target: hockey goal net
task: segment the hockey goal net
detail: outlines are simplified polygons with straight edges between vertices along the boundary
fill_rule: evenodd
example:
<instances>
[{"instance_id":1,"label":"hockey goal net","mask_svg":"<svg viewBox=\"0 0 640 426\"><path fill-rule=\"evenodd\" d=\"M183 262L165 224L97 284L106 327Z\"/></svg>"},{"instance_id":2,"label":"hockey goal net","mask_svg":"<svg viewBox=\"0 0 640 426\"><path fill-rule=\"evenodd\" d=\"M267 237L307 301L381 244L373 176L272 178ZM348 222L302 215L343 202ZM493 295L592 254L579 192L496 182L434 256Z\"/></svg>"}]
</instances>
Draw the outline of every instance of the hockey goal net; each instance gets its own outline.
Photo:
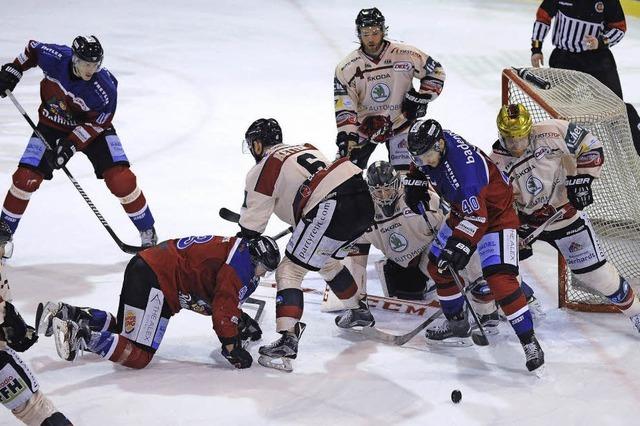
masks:
<instances>
[{"instance_id":1,"label":"hockey goal net","mask_svg":"<svg viewBox=\"0 0 640 426\"><path fill-rule=\"evenodd\" d=\"M605 86L591 76L580 72L558 69L540 69L530 68L530 73L549 82L551 87L545 90L523 79L512 69L504 69L502 75L502 103L522 103L528 108L535 122L551 118L564 119L580 125L594 133L604 145L605 160L601 177L593 182L594 203L586 209L591 219L609 260L616 266L621 275L634 284L640 279L640 206L637 181L640 177L640 162L633 145L624 103ZM559 255L559 306L582 311L612 312L616 309L603 295L583 286L567 268L563 258Z\"/></svg>"}]
</instances>

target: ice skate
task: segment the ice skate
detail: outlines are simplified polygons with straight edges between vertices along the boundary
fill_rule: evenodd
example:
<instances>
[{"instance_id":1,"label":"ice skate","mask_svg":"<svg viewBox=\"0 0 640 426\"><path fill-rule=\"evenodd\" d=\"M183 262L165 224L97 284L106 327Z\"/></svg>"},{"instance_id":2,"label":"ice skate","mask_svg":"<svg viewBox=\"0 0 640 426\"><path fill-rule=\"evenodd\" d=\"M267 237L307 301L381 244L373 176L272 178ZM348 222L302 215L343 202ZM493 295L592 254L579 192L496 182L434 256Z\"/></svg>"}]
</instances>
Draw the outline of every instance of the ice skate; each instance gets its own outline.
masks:
<instances>
[{"instance_id":1,"label":"ice skate","mask_svg":"<svg viewBox=\"0 0 640 426\"><path fill-rule=\"evenodd\" d=\"M39 336L43 334L47 337L50 337L53 333L52 324L53 318L58 318L62 320L72 320L77 322L83 319L89 320L92 317L87 308L76 307L62 302L52 302L50 301L45 304L39 303L36 314L36 329Z\"/></svg>"},{"instance_id":2,"label":"ice skate","mask_svg":"<svg viewBox=\"0 0 640 426\"><path fill-rule=\"evenodd\" d=\"M140 232L141 243L142 247L150 247L156 245L158 241L158 237L157 235L154 227L152 227L148 229Z\"/></svg>"},{"instance_id":3,"label":"ice skate","mask_svg":"<svg viewBox=\"0 0 640 426\"><path fill-rule=\"evenodd\" d=\"M526 361L526 366L529 371L535 371L537 375L543 372L542 368L544 364L544 353L539 343L533 334L530 341L522 344L525 353Z\"/></svg>"},{"instance_id":4,"label":"ice skate","mask_svg":"<svg viewBox=\"0 0 640 426\"><path fill-rule=\"evenodd\" d=\"M262 346L259 349L260 356L257 362L261 365L268 368L272 368L288 372L293 371L292 363L291 361L297 357L298 343L300 338L306 327L306 323L298 322L295 326L293 332L285 331L280 333L283 335L276 341L268 345Z\"/></svg>"},{"instance_id":5,"label":"ice skate","mask_svg":"<svg viewBox=\"0 0 640 426\"><path fill-rule=\"evenodd\" d=\"M526 299L532 316L535 322L543 321L546 317L546 313L544 311L541 302L534 296L532 295Z\"/></svg>"},{"instance_id":6,"label":"ice skate","mask_svg":"<svg viewBox=\"0 0 640 426\"><path fill-rule=\"evenodd\" d=\"M85 350L87 346L87 342L91 335L89 327L81 321L80 324L70 320L63 320L54 316L52 323L53 334L57 352L62 359L69 361L73 361L77 357L77 352Z\"/></svg>"},{"instance_id":7,"label":"ice skate","mask_svg":"<svg viewBox=\"0 0 640 426\"><path fill-rule=\"evenodd\" d=\"M427 344L454 347L464 347L471 346L472 342L470 338L471 334L471 329L466 314L463 319L457 320L443 320L432 328L428 328L425 333Z\"/></svg>"},{"instance_id":8,"label":"ice skate","mask_svg":"<svg viewBox=\"0 0 640 426\"><path fill-rule=\"evenodd\" d=\"M498 310L491 312L493 313L478 316L481 324L484 330L486 335L498 335L499 331L498 327L500 322L500 316ZM471 326L472 332L479 332L477 326L474 321Z\"/></svg>"},{"instance_id":9,"label":"ice skate","mask_svg":"<svg viewBox=\"0 0 640 426\"><path fill-rule=\"evenodd\" d=\"M338 327L346 329L356 327L356 326L369 327L373 326L375 322L374 318L370 311L365 298L358 302L358 307L356 308L347 310L335 317L335 322Z\"/></svg>"}]
</instances>

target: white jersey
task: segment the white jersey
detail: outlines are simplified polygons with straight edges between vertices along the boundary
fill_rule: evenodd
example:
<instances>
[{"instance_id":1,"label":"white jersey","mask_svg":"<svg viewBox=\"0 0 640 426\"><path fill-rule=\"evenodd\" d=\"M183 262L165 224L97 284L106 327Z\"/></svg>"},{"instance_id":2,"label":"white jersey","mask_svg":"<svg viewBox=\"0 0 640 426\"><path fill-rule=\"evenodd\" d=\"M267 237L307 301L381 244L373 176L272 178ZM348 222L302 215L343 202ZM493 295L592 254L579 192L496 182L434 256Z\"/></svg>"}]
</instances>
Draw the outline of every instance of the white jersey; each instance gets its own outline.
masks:
<instances>
[{"instance_id":1,"label":"white jersey","mask_svg":"<svg viewBox=\"0 0 640 426\"><path fill-rule=\"evenodd\" d=\"M359 239L356 243L370 243L381 251L387 258L404 267L408 267L411 261L421 255L430 245L434 237L429 227L422 216L414 213L406 204L402 196L397 201L395 213L390 217L385 216L378 205L374 203L376 212L372 228ZM434 229L439 229L444 219L444 214L439 210L440 198L430 187L429 192L430 196L429 209L427 216Z\"/></svg>"},{"instance_id":2,"label":"white jersey","mask_svg":"<svg viewBox=\"0 0 640 426\"><path fill-rule=\"evenodd\" d=\"M242 208L239 224L245 229L260 233L264 232L271 214L275 213L278 218L292 226L304 215L342 183L355 175L360 174L362 170L349 161L339 160L333 163L327 160L321 152L311 145L291 145L279 144L268 148L264 157L248 173L245 186L245 200Z\"/></svg>"},{"instance_id":3,"label":"white jersey","mask_svg":"<svg viewBox=\"0 0 640 426\"><path fill-rule=\"evenodd\" d=\"M534 124L530 136L530 143L525 152L519 157L513 157L499 142L495 143L490 157L509 178L514 188L515 202L519 214L530 215L547 204L559 209L569 202L565 185L566 177L581 174L599 177L604 160L601 142L586 129L564 120L551 119ZM547 229L551 231L562 228L576 220L578 216L575 212L571 215L550 225Z\"/></svg>"},{"instance_id":4,"label":"white jersey","mask_svg":"<svg viewBox=\"0 0 640 426\"><path fill-rule=\"evenodd\" d=\"M360 48L353 51L336 66L334 82L334 92L335 112L338 131L356 132L366 116L386 115L394 125L394 130L399 127L408 128L408 124L401 114L401 105L405 95L412 87L414 77L420 80L419 93L428 95L432 101L437 98L443 87L445 76L442 66L430 56L413 46L385 41L385 45L377 58L371 58Z\"/></svg>"}]
</instances>

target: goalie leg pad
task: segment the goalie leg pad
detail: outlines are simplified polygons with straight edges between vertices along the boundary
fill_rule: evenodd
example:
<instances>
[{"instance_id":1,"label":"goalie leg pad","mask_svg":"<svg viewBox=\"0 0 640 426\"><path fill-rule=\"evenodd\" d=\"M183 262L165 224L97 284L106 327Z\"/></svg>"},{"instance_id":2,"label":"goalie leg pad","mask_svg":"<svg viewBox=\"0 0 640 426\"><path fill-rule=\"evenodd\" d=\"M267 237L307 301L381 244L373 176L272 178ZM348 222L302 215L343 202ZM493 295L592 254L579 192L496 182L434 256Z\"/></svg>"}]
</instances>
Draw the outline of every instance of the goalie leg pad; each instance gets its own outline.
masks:
<instances>
[{"instance_id":1,"label":"goalie leg pad","mask_svg":"<svg viewBox=\"0 0 640 426\"><path fill-rule=\"evenodd\" d=\"M427 280L427 276L422 273L418 266L409 266L405 268L391 260L387 260L383 266L384 280L380 280L386 284L386 294L392 297L396 297L407 300L424 300Z\"/></svg>"}]
</instances>

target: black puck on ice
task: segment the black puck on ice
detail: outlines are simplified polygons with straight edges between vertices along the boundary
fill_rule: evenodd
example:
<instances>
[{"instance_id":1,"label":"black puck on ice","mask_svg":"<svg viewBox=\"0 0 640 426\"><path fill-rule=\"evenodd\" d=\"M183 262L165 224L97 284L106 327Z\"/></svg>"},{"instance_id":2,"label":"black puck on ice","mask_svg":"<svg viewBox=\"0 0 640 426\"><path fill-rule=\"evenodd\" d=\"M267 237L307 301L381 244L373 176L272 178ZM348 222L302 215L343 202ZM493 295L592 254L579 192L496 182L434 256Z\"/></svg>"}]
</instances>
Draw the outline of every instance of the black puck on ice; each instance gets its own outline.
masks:
<instances>
[{"instance_id":1,"label":"black puck on ice","mask_svg":"<svg viewBox=\"0 0 640 426\"><path fill-rule=\"evenodd\" d=\"M460 402L462 398L462 394L461 391L456 389L457 390L453 390L451 394L451 398L452 402L457 404L458 403Z\"/></svg>"}]
</instances>

